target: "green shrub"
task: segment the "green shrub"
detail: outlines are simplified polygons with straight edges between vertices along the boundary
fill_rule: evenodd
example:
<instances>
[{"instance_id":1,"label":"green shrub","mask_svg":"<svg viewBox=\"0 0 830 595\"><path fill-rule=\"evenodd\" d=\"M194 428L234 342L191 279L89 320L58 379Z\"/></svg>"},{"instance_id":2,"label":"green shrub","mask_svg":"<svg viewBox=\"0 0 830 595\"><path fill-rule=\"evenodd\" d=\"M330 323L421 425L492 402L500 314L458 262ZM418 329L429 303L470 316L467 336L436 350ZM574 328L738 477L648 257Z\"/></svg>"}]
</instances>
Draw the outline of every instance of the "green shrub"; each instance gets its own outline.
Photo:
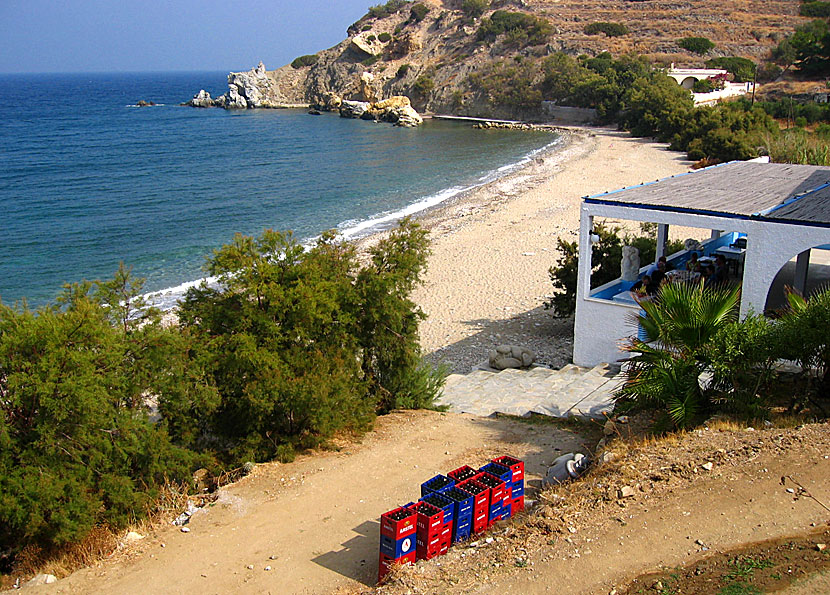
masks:
<instances>
[{"instance_id":1,"label":"green shrub","mask_svg":"<svg viewBox=\"0 0 830 595\"><path fill-rule=\"evenodd\" d=\"M421 74L415 81L412 88L415 93L425 98L431 93L435 86L435 82L431 76L427 74Z\"/></svg>"},{"instance_id":2,"label":"green shrub","mask_svg":"<svg viewBox=\"0 0 830 595\"><path fill-rule=\"evenodd\" d=\"M396 77L398 78L402 78L408 73L411 68L411 65L407 63L403 63L398 69L396 73Z\"/></svg>"},{"instance_id":3,"label":"green shrub","mask_svg":"<svg viewBox=\"0 0 830 595\"><path fill-rule=\"evenodd\" d=\"M715 90L715 86L713 82L709 79L703 79L701 80L695 80L693 86L692 91L696 93L707 93L711 92Z\"/></svg>"},{"instance_id":4,"label":"green shrub","mask_svg":"<svg viewBox=\"0 0 830 595\"><path fill-rule=\"evenodd\" d=\"M391 41L392 37L389 33L385 32L381 32L377 37L378 40L383 43L387 43L387 42Z\"/></svg>"},{"instance_id":5,"label":"green shrub","mask_svg":"<svg viewBox=\"0 0 830 595\"><path fill-rule=\"evenodd\" d=\"M641 263L654 262L656 254L656 230L643 228L640 235L625 234L621 236L619 227L608 227L602 223L596 222L592 232L598 236L598 240L592 243L592 260L591 289L595 288L619 278L623 244L638 248ZM544 305L545 309L553 309L555 316L564 317L571 315L575 311L576 300L578 257L578 242L569 242L558 238L557 247L560 255L555 266L550 268L548 272L556 293ZM668 243L665 254L670 255L682 249L681 242L674 241Z\"/></svg>"},{"instance_id":6,"label":"green shrub","mask_svg":"<svg viewBox=\"0 0 830 595\"><path fill-rule=\"evenodd\" d=\"M213 407L190 411L186 419L204 429L198 439L219 445L219 455L230 462L290 457L294 449L315 446L340 429L365 430L377 413L403 406L431 406L439 385L437 374L422 366L416 328L423 315L409 296L420 279L428 250L426 234L418 225L406 220L370 252L370 264L359 266L354 246L336 241L334 234L326 234L307 251L289 235L266 230L258 239L238 235L234 242L216 251L208 266L210 274L218 277L223 290L203 286L189 290L180 309L181 327L194 338L196 355L217 388L221 400ZM181 424L182 412L162 410Z\"/></svg>"},{"instance_id":7,"label":"green shrub","mask_svg":"<svg viewBox=\"0 0 830 595\"><path fill-rule=\"evenodd\" d=\"M774 63L768 62L761 65L757 70L757 82L764 83L775 81L781 76L783 71L781 67Z\"/></svg>"},{"instance_id":8,"label":"green shrub","mask_svg":"<svg viewBox=\"0 0 830 595\"><path fill-rule=\"evenodd\" d=\"M490 7L490 0L462 0L461 5L461 10L464 15L469 18L478 18Z\"/></svg>"},{"instance_id":9,"label":"green shrub","mask_svg":"<svg viewBox=\"0 0 830 595\"><path fill-rule=\"evenodd\" d=\"M778 137L771 137L766 140L765 147L772 161L777 162L826 166L830 166L830 146L827 142L827 137L821 134L810 134L802 129L796 128L783 131Z\"/></svg>"},{"instance_id":10,"label":"green shrub","mask_svg":"<svg viewBox=\"0 0 830 595\"><path fill-rule=\"evenodd\" d=\"M410 3L406 0L388 0L385 4L377 5L370 7L368 13L369 16L375 18L383 18L389 16L398 12L407 5Z\"/></svg>"},{"instance_id":11,"label":"green shrub","mask_svg":"<svg viewBox=\"0 0 830 595\"><path fill-rule=\"evenodd\" d=\"M536 66L532 62L522 63L517 63L512 64L501 62L494 63L486 72L471 75L470 80L471 84L487 93L488 99L492 105L508 107L520 110L526 110L538 108L542 100L542 94L535 83L538 73Z\"/></svg>"},{"instance_id":12,"label":"green shrub","mask_svg":"<svg viewBox=\"0 0 830 595\"><path fill-rule=\"evenodd\" d=\"M366 58L361 61L361 64L365 66L371 66L375 64L380 60L380 56L376 55L373 55Z\"/></svg>"},{"instance_id":13,"label":"green shrub","mask_svg":"<svg viewBox=\"0 0 830 595\"><path fill-rule=\"evenodd\" d=\"M366 37L366 40L371 43L372 42L376 40L378 38L373 34L371 34Z\"/></svg>"},{"instance_id":14,"label":"green shrub","mask_svg":"<svg viewBox=\"0 0 830 595\"><path fill-rule=\"evenodd\" d=\"M626 35L631 32L626 26L620 23L606 22L596 22L588 24L584 28L584 33L587 35L596 35L602 33L609 37L617 37Z\"/></svg>"},{"instance_id":15,"label":"green shrub","mask_svg":"<svg viewBox=\"0 0 830 595\"><path fill-rule=\"evenodd\" d=\"M119 529L143 514L167 481L187 482L198 461L192 453L172 445L164 426L150 423L144 403L149 393L165 399L188 399L209 405L216 394L204 384L196 369L189 364L187 344L175 330L163 329L156 311L141 311L140 285L122 265L112 282L68 286L56 303L33 312L24 307L15 309L0 304L0 491L0 551L13 554L28 545L46 549L82 539L94 526L106 524Z\"/></svg>"},{"instance_id":16,"label":"green shrub","mask_svg":"<svg viewBox=\"0 0 830 595\"><path fill-rule=\"evenodd\" d=\"M315 54L311 55L304 55L296 58L292 61L291 65L294 69L298 69L307 66L315 65L318 60L318 56Z\"/></svg>"},{"instance_id":17,"label":"green shrub","mask_svg":"<svg viewBox=\"0 0 830 595\"><path fill-rule=\"evenodd\" d=\"M765 316L751 314L743 320L729 323L721 327L711 341L708 352L712 380L709 387L712 391L711 400L717 409L736 414L747 420L763 418L769 416L769 386L774 377L773 366L775 359L773 328Z\"/></svg>"},{"instance_id":18,"label":"green shrub","mask_svg":"<svg viewBox=\"0 0 830 595\"><path fill-rule=\"evenodd\" d=\"M748 59L739 57L720 57L705 61L706 68L724 69L731 73L735 82L746 82L753 81L756 73L756 64L752 61Z\"/></svg>"},{"instance_id":19,"label":"green shrub","mask_svg":"<svg viewBox=\"0 0 830 595\"><path fill-rule=\"evenodd\" d=\"M678 40L678 46L691 52L701 55L705 54L716 46L715 44L705 37L685 37Z\"/></svg>"},{"instance_id":20,"label":"green shrub","mask_svg":"<svg viewBox=\"0 0 830 595\"><path fill-rule=\"evenodd\" d=\"M497 10L488 18L482 19L477 35L478 41L490 41L503 34L507 43L522 46L543 44L553 31L548 21L542 18L523 13Z\"/></svg>"},{"instance_id":21,"label":"green shrub","mask_svg":"<svg viewBox=\"0 0 830 595\"><path fill-rule=\"evenodd\" d=\"M804 128L806 127L808 123L807 119L803 116L798 116L800 117L795 118L794 122L796 127L800 128Z\"/></svg>"},{"instance_id":22,"label":"green shrub","mask_svg":"<svg viewBox=\"0 0 830 595\"><path fill-rule=\"evenodd\" d=\"M418 3L413 5L410 11L410 15L409 20L413 22L421 22L425 18L429 11L428 7L422 3Z\"/></svg>"},{"instance_id":23,"label":"green shrub","mask_svg":"<svg viewBox=\"0 0 830 595\"><path fill-rule=\"evenodd\" d=\"M804 17L823 18L830 17L830 2L820 1L809 1L801 4L799 14Z\"/></svg>"},{"instance_id":24,"label":"green shrub","mask_svg":"<svg viewBox=\"0 0 830 595\"><path fill-rule=\"evenodd\" d=\"M363 31L363 32L372 30L372 25L370 24L366 24L362 26L361 31Z\"/></svg>"},{"instance_id":25,"label":"green shrub","mask_svg":"<svg viewBox=\"0 0 830 595\"><path fill-rule=\"evenodd\" d=\"M790 290L787 295L789 308L775 324L774 333L777 356L797 362L802 368L808 385L813 384L820 398L825 400L830 399L830 288L826 288L808 299Z\"/></svg>"}]
</instances>

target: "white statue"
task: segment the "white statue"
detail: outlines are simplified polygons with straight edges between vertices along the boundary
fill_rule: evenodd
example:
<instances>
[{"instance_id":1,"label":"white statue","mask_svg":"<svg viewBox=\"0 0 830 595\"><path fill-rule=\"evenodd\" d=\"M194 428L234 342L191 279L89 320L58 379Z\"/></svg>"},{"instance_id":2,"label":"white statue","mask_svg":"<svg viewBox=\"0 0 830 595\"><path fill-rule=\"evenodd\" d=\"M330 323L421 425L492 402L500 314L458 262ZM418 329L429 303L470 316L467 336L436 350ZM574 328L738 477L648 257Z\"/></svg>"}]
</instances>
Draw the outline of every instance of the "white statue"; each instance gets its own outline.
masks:
<instances>
[{"instance_id":1,"label":"white statue","mask_svg":"<svg viewBox=\"0 0 830 595\"><path fill-rule=\"evenodd\" d=\"M639 251L636 247L627 245L622 248L621 275L622 281L633 282L638 279L640 266Z\"/></svg>"}]
</instances>

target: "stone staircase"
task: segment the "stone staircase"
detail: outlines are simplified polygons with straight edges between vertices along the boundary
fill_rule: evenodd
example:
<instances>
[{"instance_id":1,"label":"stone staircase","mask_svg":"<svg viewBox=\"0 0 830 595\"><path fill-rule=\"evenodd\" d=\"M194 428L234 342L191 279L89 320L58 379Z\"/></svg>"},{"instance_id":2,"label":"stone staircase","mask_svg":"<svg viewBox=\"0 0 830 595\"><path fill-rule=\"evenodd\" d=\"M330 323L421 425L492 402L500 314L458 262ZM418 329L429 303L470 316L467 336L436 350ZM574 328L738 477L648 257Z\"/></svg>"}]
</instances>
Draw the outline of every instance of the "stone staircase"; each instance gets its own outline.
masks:
<instances>
[{"instance_id":1,"label":"stone staircase","mask_svg":"<svg viewBox=\"0 0 830 595\"><path fill-rule=\"evenodd\" d=\"M583 368L570 364L558 370L537 366L526 370L510 369L499 371L488 369L478 369L468 374L452 374L447 378L439 404L448 405L451 411L487 416L497 413L524 416L534 413L558 417L576 416L590 418L601 418L613 409L612 392L623 382L618 368L608 364L602 364L592 368Z\"/></svg>"}]
</instances>

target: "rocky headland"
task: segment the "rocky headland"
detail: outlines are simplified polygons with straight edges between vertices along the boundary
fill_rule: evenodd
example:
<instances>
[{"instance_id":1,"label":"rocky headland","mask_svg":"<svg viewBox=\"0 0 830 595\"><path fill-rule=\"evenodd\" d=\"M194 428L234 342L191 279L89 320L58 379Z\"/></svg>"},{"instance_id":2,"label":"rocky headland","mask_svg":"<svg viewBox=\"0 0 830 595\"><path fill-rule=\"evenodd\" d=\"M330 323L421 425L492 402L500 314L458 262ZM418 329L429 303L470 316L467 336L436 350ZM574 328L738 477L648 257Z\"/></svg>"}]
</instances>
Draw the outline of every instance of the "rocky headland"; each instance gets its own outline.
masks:
<instances>
[{"instance_id":1,"label":"rocky headland","mask_svg":"<svg viewBox=\"0 0 830 595\"><path fill-rule=\"evenodd\" d=\"M330 48L270 71L261 63L250 71L229 73L228 91L215 99L202 90L186 105L232 109L309 107L320 110L341 111L345 102L376 103L396 97L407 97L413 111L497 119L549 122L551 115L539 109L538 98L521 98L521 83L525 78L536 86L544 75L543 60L559 52L574 56L595 56L607 51L616 56L632 53L644 55L655 63L685 67L702 67L707 59L723 56L741 56L757 61L766 58L782 36L808 19L798 16L798 4L782 0L735 0L728 8L700 0L632 2L625 0L500 0L484 3L481 12L471 12L470 4L453 0L390 1L371 8L367 14L347 28L347 38ZM716 47L702 56L680 48L678 41L686 35L706 36ZM628 33L613 37L587 33L589 24L604 22L623 24ZM343 113L374 113L347 105ZM397 119L410 125L409 114ZM505 88L515 92L506 97Z\"/></svg>"}]
</instances>

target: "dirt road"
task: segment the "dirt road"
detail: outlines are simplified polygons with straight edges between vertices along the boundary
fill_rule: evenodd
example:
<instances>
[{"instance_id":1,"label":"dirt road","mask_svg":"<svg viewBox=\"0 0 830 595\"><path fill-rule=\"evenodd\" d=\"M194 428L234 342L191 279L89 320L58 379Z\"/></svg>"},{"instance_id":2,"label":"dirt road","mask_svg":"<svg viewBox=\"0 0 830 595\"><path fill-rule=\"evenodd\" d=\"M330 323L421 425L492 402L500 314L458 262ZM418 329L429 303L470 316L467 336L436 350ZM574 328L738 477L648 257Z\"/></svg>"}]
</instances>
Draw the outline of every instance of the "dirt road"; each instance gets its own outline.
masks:
<instances>
[{"instance_id":1,"label":"dirt road","mask_svg":"<svg viewBox=\"0 0 830 595\"><path fill-rule=\"evenodd\" d=\"M383 512L419 497L419 485L434 475L467 464L483 464L493 456L509 453L527 460L529 485L538 485L539 475L559 452L584 448L577 435L551 426L424 411L399 412L378 419L375 430L361 443L336 451L298 458L294 463L259 465L251 475L223 490L217 503L194 514L185 533L172 526L137 543L131 556L80 571L57 583L40 588L47 593L328 593L337 588L372 585L377 576L379 517Z\"/></svg>"}]
</instances>

